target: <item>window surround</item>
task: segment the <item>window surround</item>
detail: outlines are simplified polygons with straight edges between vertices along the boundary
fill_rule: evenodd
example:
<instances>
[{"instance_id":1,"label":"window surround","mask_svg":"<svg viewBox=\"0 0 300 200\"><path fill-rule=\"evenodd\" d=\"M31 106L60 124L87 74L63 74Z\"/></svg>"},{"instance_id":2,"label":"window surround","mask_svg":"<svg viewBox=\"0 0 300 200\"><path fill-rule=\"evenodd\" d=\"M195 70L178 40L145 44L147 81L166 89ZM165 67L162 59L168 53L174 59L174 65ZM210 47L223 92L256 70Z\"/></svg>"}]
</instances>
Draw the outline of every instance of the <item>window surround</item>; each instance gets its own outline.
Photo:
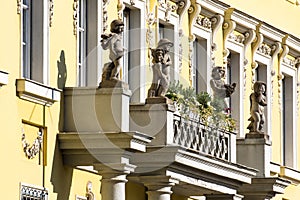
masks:
<instances>
[{"instance_id":1,"label":"window surround","mask_svg":"<svg viewBox=\"0 0 300 200\"><path fill-rule=\"evenodd\" d=\"M43 198L37 198L37 196L31 196L31 193L29 196L27 193L26 198L26 199L35 200L48 200L48 189L47 189L43 187L33 185L25 183L22 183L21 181L20 186L20 200L23 200L22 191L27 189L34 190L36 191L34 194L38 193L40 196L40 194L44 194L46 196Z\"/></svg>"},{"instance_id":2,"label":"window surround","mask_svg":"<svg viewBox=\"0 0 300 200\"><path fill-rule=\"evenodd\" d=\"M47 85L49 84L49 39L49 4L48 0L44 0L38 1L35 0L32 10L34 16L28 20L33 21L29 25L30 33L30 37L34 39L28 41L29 44L28 51L30 51L29 57L28 66L26 67L30 68L29 74L25 75L23 70L24 66L24 57L23 44L24 46L23 39L23 21L24 9L27 9L28 6L24 5L22 0L21 2L20 11L21 42L20 55L21 55L20 64L20 73L21 77L25 78L29 78L44 84ZM30 1L34 1L34 0L30 0Z\"/></svg>"},{"instance_id":3,"label":"window surround","mask_svg":"<svg viewBox=\"0 0 300 200\"><path fill-rule=\"evenodd\" d=\"M129 70L129 76L134 78L129 78L128 82L130 89L133 93L131 97L131 102L141 103L145 102L146 96L146 61L145 63L147 53L146 42L146 4L144 0L138 0L134 1L127 0L123 0L124 6L130 10L130 14L134 19L131 25L131 29L134 33L138 34L136 38L138 38L140 42L136 42L134 40L130 40L130 46L132 53L128 56L130 56L130 64L133 70ZM139 20L137 20L138 16L139 14Z\"/></svg>"},{"instance_id":4,"label":"window surround","mask_svg":"<svg viewBox=\"0 0 300 200\"><path fill-rule=\"evenodd\" d=\"M1 70L0 71L0 87L4 85L7 85L8 83L8 76L9 74L8 73Z\"/></svg>"},{"instance_id":5,"label":"window surround","mask_svg":"<svg viewBox=\"0 0 300 200\"><path fill-rule=\"evenodd\" d=\"M211 66L212 65L211 60L211 48L212 40L211 42L212 33L211 29L209 29L199 25L198 23L195 23L192 30L194 36L198 39L202 40L206 40L206 52L207 50L206 57L206 65L204 71L200 71L199 73L204 76L204 82L206 82L205 89L206 92L211 93L210 87L211 71L212 71ZM193 51L192 57L191 60L195 59L195 56ZM192 65L192 69L196 68L193 66ZM193 61L192 64L193 65Z\"/></svg>"},{"instance_id":6,"label":"window surround","mask_svg":"<svg viewBox=\"0 0 300 200\"><path fill-rule=\"evenodd\" d=\"M173 26L173 34L169 36L172 38L168 38L173 42L173 47L171 48L172 64L173 62L170 72L170 81L179 80L180 69L179 68L179 31L177 33L176 30L179 30L179 15L177 13L169 11L166 9L160 6L158 8L158 15L157 17L158 23L161 23L168 26L168 25ZM173 53L173 57L172 55Z\"/></svg>"},{"instance_id":7,"label":"window surround","mask_svg":"<svg viewBox=\"0 0 300 200\"><path fill-rule=\"evenodd\" d=\"M38 82L27 79L17 79L16 82L16 92L18 97L24 100L27 100L31 102L47 106L51 106L54 102L60 101L61 97L61 90L54 88L46 86Z\"/></svg>"},{"instance_id":8,"label":"window surround","mask_svg":"<svg viewBox=\"0 0 300 200\"><path fill-rule=\"evenodd\" d=\"M87 200L87 197L76 195L75 196L75 200Z\"/></svg>"},{"instance_id":9,"label":"window surround","mask_svg":"<svg viewBox=\"0 0 300 200\"><path fill-rule=\"evenodd\" d=\"M244 44L233 40L234 39L229 39L226 44L228 49L232 54L233 56L233 53L238 55L238 60L231 60L232 65L233 63L236 65L230 67L236 67L232 71L233 74L231 75L233 79L232 78L231 83L236 82L237 86L235 92L230 96L233 105L235 105L232 109L232 117L237 120L237 132L239 137L245 137L244 132L245 134L244 127L244 96L244 48ZM237 66L238 70L235 70Z\"/></svg>"},{"instance_id":10,"label":"window surround","mask_svg":"<svg viewBox=\"0 0 300 200\"><path fill-rule=\"evenodd\" d=\"M296 169L297 165L297 122L296 124L297 118L297 113L292 111L297 110L297 90L296 92L297 84L297 69L283 62L281 63L280 72L283 76L283 80L285 76L289 76L292 80L292 88L293 86L292 93L292 107L291 111L292 119L287 121L289 121L293 125L286 127L288 128L287 133L291 133L293 135L289 135L285 138L288 139L288 143L290 148L288 148L286 154L291 155L292 155L292 158L289 157L287 163L290 166L287 166ZM283 134L284 132L283 127L284 121L283 121L282 122L282 131L281 129L282 135L282 142L281 140L282 147L287 146L285 145L284 144L284 138ZM282 158L284 159L287 155L284 155L284 150L282 150ZM283 108L283 103L282 101L281 108L282 110ZM283 87L283 84L281 84L282 86ZM283 101L283 96L282 99ZM284 162L283 160L281 161ZM283 92L283 88L282 89Z\"/></svg>"}]
</instances>

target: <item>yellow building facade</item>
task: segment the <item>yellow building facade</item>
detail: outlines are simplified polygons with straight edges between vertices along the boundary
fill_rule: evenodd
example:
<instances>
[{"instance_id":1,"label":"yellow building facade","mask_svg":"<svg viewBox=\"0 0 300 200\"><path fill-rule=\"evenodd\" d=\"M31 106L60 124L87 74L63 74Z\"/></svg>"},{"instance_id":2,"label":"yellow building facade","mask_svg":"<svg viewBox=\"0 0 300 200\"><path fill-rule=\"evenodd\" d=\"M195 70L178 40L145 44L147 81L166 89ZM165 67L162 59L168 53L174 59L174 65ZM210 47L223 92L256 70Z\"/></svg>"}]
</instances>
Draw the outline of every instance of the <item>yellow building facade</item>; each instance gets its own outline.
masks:
<instances>
[{"instance_id":1,"label":"yellow building facade","mask_svg":"<svg viewBox=\"0 0 300 200\"><path fill-rule=\"evenodd\" d=\"M2 28L0 40L0 74L1 138L0 147L2 162L0 170L2 199L113 200L191 200L202 199L297 200L300 193L300 159L299 114L300 18L300 2L296 0L259 1L177 0L69 0L65 1L43 0L24 0L8 1L0 0L0 24ZM163 37L172 40L170 76L172 82L178 81L185 87L192 86L198 94L202 92L213 93L210 83L213 66L221 66L226 72L224 82L238 84L228 103L231 109L231 116L236 122L236 130L232 132L221 129L214 129L196 117L185 118L168 99L152 100L146 96L152 80L152 58L151 51ZM110 24L115 18L124 21L123 44L126 50L123 57L120 77L128 86L113 88L98 88L105 63L109 62L109 52L101 48L101 34L110 34ZM247 137L250 112L250 97L255 81L265 81L267 89L267 105L264 112L266 119L264 126L265 137Z\"/></svg>"}]
</instances>

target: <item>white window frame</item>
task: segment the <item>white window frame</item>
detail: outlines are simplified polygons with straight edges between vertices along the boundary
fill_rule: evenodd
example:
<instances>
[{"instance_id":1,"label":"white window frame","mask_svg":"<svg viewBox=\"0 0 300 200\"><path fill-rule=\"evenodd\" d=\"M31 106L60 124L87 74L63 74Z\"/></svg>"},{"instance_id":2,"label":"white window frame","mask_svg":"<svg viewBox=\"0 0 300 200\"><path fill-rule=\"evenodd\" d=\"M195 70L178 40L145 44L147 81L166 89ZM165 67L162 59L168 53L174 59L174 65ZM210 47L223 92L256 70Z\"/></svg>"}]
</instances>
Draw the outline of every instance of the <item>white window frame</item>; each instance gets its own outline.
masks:
<instances>
[{"instance_id":1,"label":"white window frame","mask_svg":"<svg viewBox=\"0 0 300 200\"><path fill-rule=\"evenodd\" d=\"M281 118L282 127L281 125L282 141L281 140L282 147L282 164L295 169L297 168L297 112L294 111L297 109L297 69L290 66L285 63L281 63L281 67L280 68L281 74L288 76L293 79L292 80L292 87L293 85L292 94L292 102L291 115L292 119L288 121L293 124L291 125L293 126L288 126L287 135L286 139L289 141L285 142L289 144L287 151L289 152L285 152L286 149L283 148L285 147L284 140L285 135L283 116ZM283 94L281 95L282 101L281 107L282 111L281 113L283 114L283 108L284 104L283 99ZM281 92L283 92L283 83L281 86ZM287 158L287 163L284 162L285 158Z\"/></svg>"},{"instance_id":2,"label":"white window frame","mask_svg":"<svg viewBox=\"0 0 300 200\"><path fill-rule=\"evenodd\" d=\"M102 24L102 20L97 20L102 18L102 3L96 0L79 0L78 5L77 41L77 84L79 87L94 86L98 85L101 80L102 66L101 57L102 59L101 51L102 51L100 43L101 39L102 29L101 31ZM83 12L79 12L82 7Z\"/></svg>"},{"instance_id":3,"label":"white window frame","mask_svg":"<svg viewBox=\"0 0 300 200\"><path fill-rule=\"evenodd\" d=\"M264 132L269 135L270 140L271 142L272 134L272 128L271 130L272 124L271 125L272 120L272 116L271 112L272 108L271 99L272 92L270 91L272 90L271 83L271 72L272 68L271 63L272 65L272 60L271 56L266 55L259 52L256 52L254 55L254 60L258 63L260 63L266 66L267 67L266 72L266 78L267 94L267 104L268 106L264 109L267 109L266 113L267 113L266 117L265 115L266 121L264 128Z\"/></svg>"},{"instance_id":4,"label":"white window frame","mask_svg":"<svg viewBox=\"0 0 300 200\"><path fill-rule=\"evenodd\" d=\"M132 95L130 101L136 103L144 103L146 96L146 65L147 67L146 60L147 51L146 42L146 3L142 0L138 0L133 3L129 0L122 0L126 8L129 9L130 18L135 19L130 22L130 28L129 26L130 32L129 36L135 39L129 39L130 52L125 52L128 56L128 61L126 69L125 63L122 69L122 77L126 81L128 81L129 87L132 92ZM126 31L127 27L124 27L124 32ZM122 57L126 59L126 55Z\"/></svg>"},{"instance_id":5,"label":"white window frame","mask_svg":"<svg viewBox=\"0 0 300 200\"><path fill-rule=\"evenodd\" d=\"M226 44L227 47L229 51L233 54L238 54L239 58L238 64L235 60L231 60L231 63L235 63L237 65L233 67L239 67L239 70L237 71L234 69L230 71L233 73L237 73L235 74L231 74L232 78L231 83L236 82L237 85L235 91L231 96L231 104L235 106L230 108L232 109L231 114L233 119L237 120L236 127L237 133L239 134L238 137L243 137L245 136L244 125L244 103L243 105L244 99L244 45L235 41L229 39Z\"/></svg>"},{"instance_id":6,"label":"white window frame","mask_svg":"<svg viewBox=\"0 0 300 200\"><path fill-rule=\"evenodd\" d=\"M25 183L20 183L20 189L19 193L20 197L20 200L23 200L22 191L24 187L29 188L33 190L41 192L44 191L46 192L46 194L45 198L37 198L33 196L33 197L28 196L25 198L32 198L32 200L48 200L48 189L47 189L43 187L33 185Z\"/></svg>"},{"instance_id":7,"label":"white window frame","mask_svg":"<svg viewBox=\"0 0 300 200\"><path fill-rule=\"evenodd\" d=\"M197 40L206 40L206 46L207 44L206 51L207 51L205 55L199 55L201 56L197 62L197 64L200 60L201 63L204 58L206 63L205 65L204 63L204 67L200 69L196 69L200 66L195 66L195 61L195 60L198 60L199 53L198 50L196 55L194 49L194 45L193 43L192 64L192 68L193 70L191 76L192 74L192 85L195 86L195 84L193 81L193 76L197 76L201 75L206 83L204 87L206 89L202 90L211 94L212 94L210 83L212 67L211 66L211 52L210 54L212 41L211 42L212 34L211 30L206 29L202 27L199 25L195 24L193 27L192 31ZM200 87L200 88L196 86L195 89L197 94L201 89L203 87ZM195 73L196 70L196 75Z\"/></svg>"},{"instance_id":8,"label":"white window frame","mask_svg":"<svg viewBox=\"0 0 300 200\"><path fill-rule=\"evenodd\" d=\"M179 32L175 31L178 30L179 30L179 15L171 11L168 22L165 18L166 14L166 11L160 7L159 6L158 13L158 17L159 23L161 23L168 26L173 26L173 33L172 35L168 35L167 38L171 40L173 42L173 46L171 49L172 64L170 71L170 79L172 81L170 82L179 80L180 75L179 66ZM158 31L158 38L159 36L159 29Z\"/></svg>"},{"instance_id":9,"label":"white window frame","mask_svg":"<svg viewBox=\"0 0 300 200\"><path fill-rule=\"evenodd\" d=\"M48 6L49 2L46 0L29 0L31 6L23 4L23 1L21 1L21 26L21 46L20 73L21 77L31 79L38 82L48 85L49 83L49 17L48 13L49 11ZM23 32L24 26L23 18L25 14L24 10L29 9L29 20L27 26L27 32L29 39L25 42L25 36ZM24 51L24 46L27 46L25 53ZM24 74L24 70L28 71ZM39 39L42 41L37 41Z\"/></svg>"},{"instance_id":10,"label":"white window frame","mask_svg":"<svg viewBox=\"0 0 300 200\"><path fill-rule=\"evenodd\" d=\"M76 195L75 196L75 200L87 200L87 197Z\"/></svg>"}]
</instances>

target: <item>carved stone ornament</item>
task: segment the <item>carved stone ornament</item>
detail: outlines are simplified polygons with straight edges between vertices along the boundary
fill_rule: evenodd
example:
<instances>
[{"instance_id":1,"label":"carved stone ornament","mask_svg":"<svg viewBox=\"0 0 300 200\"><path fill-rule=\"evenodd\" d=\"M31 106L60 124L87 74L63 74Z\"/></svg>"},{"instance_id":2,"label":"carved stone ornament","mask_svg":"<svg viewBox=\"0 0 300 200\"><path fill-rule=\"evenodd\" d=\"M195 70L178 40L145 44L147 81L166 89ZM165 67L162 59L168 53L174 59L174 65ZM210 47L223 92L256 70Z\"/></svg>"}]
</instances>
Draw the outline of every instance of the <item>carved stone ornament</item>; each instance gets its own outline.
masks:
<instances>
[{"instance_id":1,"label":"carved stone ornament","mask_svg":"<svg viewBox=\"0 0 300 200\"><path fill-rule=\"evenodd\" d=\"M79 6L78 4L78 0L74 0L73 5L73 34L76 35L77 35L78 17L78 10Z\"/></svg>"},{"instance_id":2,"label":"carved stone ornament","mask_svg":"<svg viewBox=\"0 0 300 200\"><path fill-rule=\"evenodd\" d=\"M278 95L279 99L278 97L279 108L281 108L282 101L281 99L282 93L281 89L282 85L282 80L284 77L282 73L281 72L281 65L284 59L285 59L289 52L289 48L287 44L286 45L286 41L288 37L288 35L286 35L282 40L282 50L279 54L279 63L278 68L279 66L278 73L279 71L278 78Z\"/></svg>"},{"instance_id":3,"label":"carved stone ornament","mask_svg":"<svg viewBox=\"0 0 300 200\"><path fill-rule=\"evenodd\" d=\"M211 55L211 60L212 66L215 66L215 53L217 49L216 39L216 35L218 31L222 26L224 19L224 17L222 15L218 14L211 18L212 32L211 49L210 51Z\"/></svg>"},{"instance_id":4,"label":"carved stone ornament","mask_svg":"<svg viewBox=\"0 0 300 200\"><path fill-rule=\"evenodd\" d=\"M176 11L178 7L174 4L171 3L167 0L158 0L158 6L164 10L165 12L165 21L170 21L170 16L172 12Z\"/></svg>"},{"instance_id":5,"label":"carved stone ornament","mask_svg":"<svg viewBox=\"0 0 300 200\"><path fill-rule=\"evenodd\" d=\"M87 200L94 200L95 198L95 196L93 192L92 191L92 186L93 188L92 183L91 181L88 181L86 185L86 194Z\"/></svg>"},{"instance_id":6,"label":"carved stone ornament","mask_svg":"<svg viewBox=\"0 0 300 200\"><path fill-rule=\"evenodd\" d=\"M147 16L146 21L148 28L147 27L146 38L146 42L149 47L153 47L154 33L153 35L152 27L156 21L155 15L154 12L150 12L149 10L149 6L147 4ZM149 60L152 60L152 56L151 51L152 50L148 49L148 56ZM155 11L155 8L154 9Z\"/></svg>"},{"instance_id":7,"label":"carved stone ornament","mask_svg":"<svg viewBox=\"0 0 300 200\"><path fill-rule=\"evenodd\" d=\"M53 7L54 9L54 2L53 1L55 0L49 0L49 27L52 27L53 18L54 12Z\"/></svg>"},{"instance_id":8,"label":"carved stone ornament","mask_svg":"<svg viewBox=\"0 0 300 200\"><path fill-rule=\"evenodd\" d=\"M300 99L299 97L300 93L300 79L299 81L300 75L299 76L300 70L299 72L300 68L299 70L300 64L300 57L299 57L295 59L295 63L293 64L295 64L295 68L296 68L298 72L297 85L297 116L299 115Z\"/></svg>"},{"instance_id":9,"label":"carved stone ornament","mask_svg":"<svg viewBox=\"0 0 300 200\"><path fill-rule=\"evenodd\" d=\"M265 55L270 56L271 56L271 48L268 44L264 44L264 43L260 45L258 49L258 52Z\"/></svg>"},{"instance_id":10,"label":"carved stone ornament","mask_svg":"<svg viewBox=\"0 0 300 200\"><path fill-rule=\"evenodd\" d=\"M107 8L110 1L111 0L102 0L102 4L103 20L103 33L107 30L108 26L107 19L108 21L108 13Z\"/></svg>"},{"instance_id":11,"label":"carved stone ornament","mask_svg":"<svg viewBox=\"0 0 300 200\"><path fill-rule=\"evenodd\" d=\"M164 97L169 87L170 81L170 67L172 63L171 57L169 53L170 49L173 45L173 42L172 42L167 39L164 38L159 41L156 49L151 49L153 58L153 63L152 67L153 75L152 83L148 91L148 96L149 98L154 97Z\"/></svg>"},{"instance_id":12,"label":"carved stone ornament","mask_svg":"<svg viewBox=\"0 0 300 200\"><path fill-rule=\"evenodd\" d=\"M240 34L231 33L228 38L229 39L235 41L235 42L243 44L245 40L245 36Z\"/></svg>"},{"instance_id":13,"label":"carved stone ornament","mask_svg":"<svg viewBox=\"0 0 300 200\"><path fill-rule=\"evenodd\" d=\"M272 66L271 73L271 105L273 105L273 101L274 97L273 99L274 94L273 90L274 86L274 77L276 73L276 70L274 68L274 63L273 65L275 58L276 60L277 56L279 53L281 49L281 43L279 42L275 42L275 44L273 44L271 48L272 48L272 52L271 55L272 53L271 68Z\"/></svg>"},{"instance_id":14,"label":"carved stone ornament","mask_svg":"<svg viewBox=\"0 0 300 200\"><path fill-rule=\"evenodd\" d=\"M28 159L32 159L36 157L37 153L38 155L42 149L43 137L43 130L41 127L37 133L37 138L34 140L32 145L29 144L26 140L24 131L23 129L22 138L22 142L23 150L25 154L25 155Z\"/></svg>"},{"instance_id":15,"label":"carved stone ornament","mask_svg":"<svg viewBox=\"0 0 300 200\"><path fill-rule=\"evenodd\" d=\"M120 20L124 19L123 18L123 12L125 8L125 4L124 4L123 0L118 0L117 8L118 18Z\"/></svg>"},{"instance_id":16,"label":"carved stone ornament","mask_svg":"<svg viewBox=\"0 0 300 200\"><path fill-rule=\"evenodd\" d=\"M250 96L250 113L251 117L248 119L250 123L247 128L248 130L249 128L250 133L262 134L263 132L263 126L265 123L264 107L267 106L266 87L266 83L265 83L261 81L258 81L254 83L254 91Z\"/></svg>"},{"instance_id":17,"label":"carved stone ornament","mask_svg":"<svg viewBox=\"0 0 300 200\"><path fill-rule=\"evenodd\" d=\"M22 0L17 0L17 14L21 14L22 4Z\"/></svg>"},{"instance_id":18,"label":"carved stone ornament","mask_svg":"<svg viewBox=\"0 0 300 200\"><path fill-rule=\"evenodd\" d=\"M256 69L258 65L259 64L255 61L254 56L256 53L261 44L262 44L263 40L263 36L260 32L260 28L262 24L260 23L259 23L256 28L255 34L256 32L256 39L255 37L254 41L251 46L252 50L252 59L251 57L252 61L251 65L252 71L252 83L251 87L253 90L253 86L255 81L255 69Z\"/></svg>"},{"instance_id":19,"label":"carved stone ornament","mask_svg":"<svg viewBox=\"0 0 300 200\"><path fill-rule=\"evenodd\" d=\"M212 23L210 19L208 17L202 16L199 15L196 20L196 23L206 29L212 29Z\"/></svg>"},{"instance_id":20,"label":"carved stone ornament","mask_svg":"<svg viewBox=\"0 0 300 200\"><path fill-rule=\"evenodd\" d=\"M120 69L122 68L122 58L124 54L125 50L123 46L123 38L122 34L124 30L124 24L122 20L116 19L111 22L111 33L109 34L102 34L101 37L101 45L104 50L109 50L109 58L112 62L105 63L103 69L102 76L102 80L100 84L99 88L104 87L114 87L118 85L122 86L123 83L119 78ZM108 84L112 86L104 86Z\"/></svg>"},{"instance_id":21,"label":"carved stone ornament","mask_svg":"<svg viewBox=\"0 0 300 200\"><path fill-rule=\"evenodd\" d=\"M189 1L191 0L180 0L177 4L177 12L179 16L179 24L180 28L182 28L183 18L185 15L189 10L189 9L193 9L193 7L191 7L191 1L192 1L194 0Z\"/></svg>"}]
</instances>

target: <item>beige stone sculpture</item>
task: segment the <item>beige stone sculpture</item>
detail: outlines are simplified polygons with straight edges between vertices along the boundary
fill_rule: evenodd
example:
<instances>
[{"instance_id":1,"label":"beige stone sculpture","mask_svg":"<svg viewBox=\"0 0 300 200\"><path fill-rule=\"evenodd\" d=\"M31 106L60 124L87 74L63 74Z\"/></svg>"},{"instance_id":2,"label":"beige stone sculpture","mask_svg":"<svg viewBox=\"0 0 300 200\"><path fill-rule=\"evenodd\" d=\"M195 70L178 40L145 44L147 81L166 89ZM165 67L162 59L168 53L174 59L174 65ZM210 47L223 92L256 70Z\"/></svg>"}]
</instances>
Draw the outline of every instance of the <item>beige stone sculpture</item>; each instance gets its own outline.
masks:
<instances>
[{"instance_id":1,"label":"beige stone sculpture","mask_svg":"<svg viewBox=\"0 0 300 200\"><path fill-rule=\"evenodd\" d=\"M102 81L109 80L113 80L117 81L119 80L119 76L120 70L122 66L122 58L124 54L124 52L122 34L124 30L124 23L120 20L113 20L111 23L111 33L109 34L102 34L101 37L102 38L101 43L102 48L105 50L109 49L109 57L111 61L112 62L104 64L102 76Z\"/></svg>"},{"instance_id":2,"label":"beige stone sculpture","mask_svg":"<svg viewBox=\"0 0 300 200\"><path fill-rule=\"evenodd\" d=\"M213 68L212 73L212 79L210 80L210 84L213 91L213 95L215 99L219 100L222 105L222 106L224 109L228 108L228 106L225 100L225 98L226 98L230 97L235 90L236 84L237 83L227 84L225 83L223 79L225 75L225 71L222 67L218 66L217 66Z\"/></svg>"},{"instance_id":3,"label":"beige stone sculpture","mask_svg":"<svg viewBox=\"0 0 300 200\"><path fill-rule=\"evenodd\" d=\"M172 65L172 62L171 57L169 53L170 49L173 45L173 43L167 39L166 40L165 38L160 40L156 49L151 49L152 54L153 58L152 62L153 62L152 68L153 72L153 76L152 83L148 91L148 97L164 97L168 89L170 82L170 65Z\"/></svg>"},{"instance_id":4,"label":"beige stone sculpture","mask_svg":"<svg viewBox=\"0 0 300 200\"><path fill-rule=\"evenodd\" d=\"M265 123L264 107L267 106L266 89L266 83L265 83L261 81L257 81L254 85L254 91L250 96L250 112L251 116L249 119L249 121L251 121L247 128L248 129L250 130L250 133L258 133L260 134L264 132L262 132L264 121Z\"/></svg>"}]
</instances>

